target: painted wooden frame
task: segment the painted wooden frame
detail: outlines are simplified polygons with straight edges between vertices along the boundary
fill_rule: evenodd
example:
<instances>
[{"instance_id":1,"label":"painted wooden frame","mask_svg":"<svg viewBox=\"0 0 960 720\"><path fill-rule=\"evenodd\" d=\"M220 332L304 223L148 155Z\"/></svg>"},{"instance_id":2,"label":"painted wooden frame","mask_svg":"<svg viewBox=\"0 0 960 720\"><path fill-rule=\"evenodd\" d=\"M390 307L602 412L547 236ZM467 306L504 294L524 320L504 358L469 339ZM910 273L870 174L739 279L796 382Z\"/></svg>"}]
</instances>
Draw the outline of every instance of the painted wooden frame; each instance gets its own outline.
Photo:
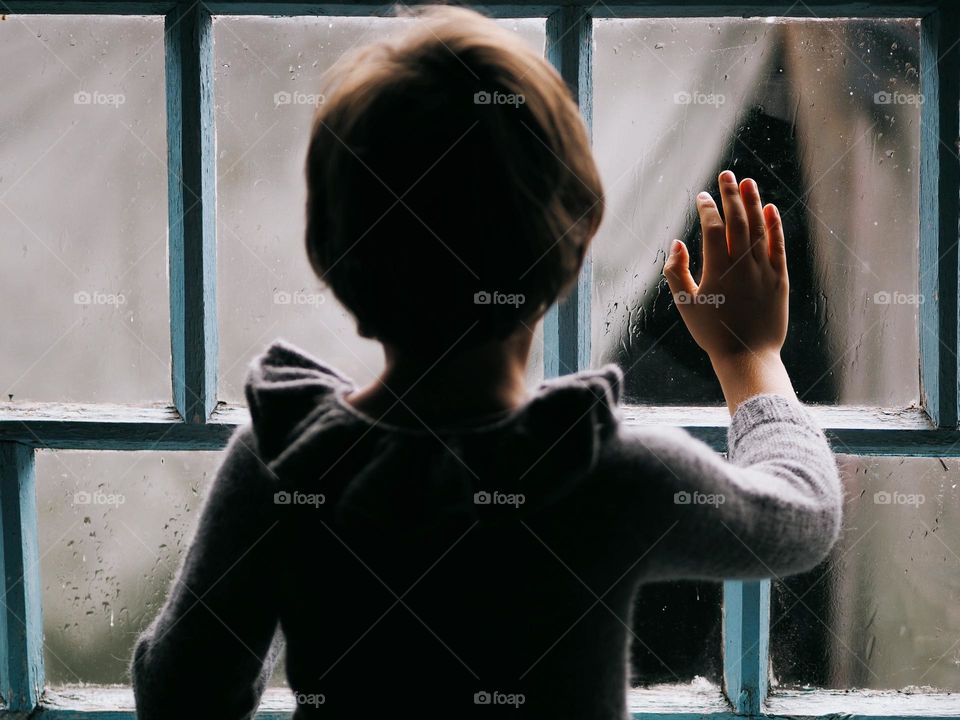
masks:
<instances>
[{"instance_id":1,"label":"painted wooden frame","mask_svg":"<svg viewBox=\"0 0 960 720\"><path fill-rule=\"evenodd\" d=\"M215 243L215 185L212 18L215 14L278 15L390 15L391 4L346 0L333 3L275 0L0 0L4 13L161 15L165 17L169 192L169 239L172 376L172 405L147 407L63 404L6 405L0 412L0 511L4 599L0 613L0 689L5 705L0 715L35 712L55 718L134 718L131 694L114 689L43 692L42 624L34 481L35 448L118 450L206 450L223 448L234 428L249 420L245 409L217 402L217 349ZM836 16L921 18L922 130L920 204L920 290L928 301L921 306L920 372L923 407L896 411L874 408L815 408L836 450L864 455L960 456L958 421L958 321L958 227L960 223L960 164L956 144L960 126L960 12L951 1L701 0L687 4L640 0L579 1L489 0L473 5L495 17L546 17L546 55L566 79L589 125L592 112L592 20L596 17ZM767 698L770 581L724 583L724 697L681 686L629 693L633 718L724 719L745 716L787 717L960 718L960 699L947 694L792 692ZM590 363L590 258L570 298L549 312L544 322L545 376L551 377L585 368ZM719 450L725 449L726 411L707 408L629 407L623 413L629 426L670 425L684 427ZM270 692L257 718L288 718L293 704Z\"/></svg>"}]
</instances>

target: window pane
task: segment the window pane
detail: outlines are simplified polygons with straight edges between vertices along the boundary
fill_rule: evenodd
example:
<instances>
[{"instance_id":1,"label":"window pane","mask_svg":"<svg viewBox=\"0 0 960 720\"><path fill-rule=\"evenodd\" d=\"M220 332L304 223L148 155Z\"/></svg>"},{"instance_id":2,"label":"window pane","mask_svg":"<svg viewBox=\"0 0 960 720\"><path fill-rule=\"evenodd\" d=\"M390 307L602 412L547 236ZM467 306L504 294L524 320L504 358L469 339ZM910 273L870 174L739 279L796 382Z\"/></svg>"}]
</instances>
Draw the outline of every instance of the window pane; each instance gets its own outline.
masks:
<instances>
[{"instance_id":1,"label":"window pane","mask_svg":"<svg viewBox=\"0 0 960 720\"><path fill-rule=\"evenodd\" d=\"M167 196L163 21L162 17L8 16L0 25L0 129L0 222L4 235L0 255L5 278L0 285L0 305L6 308L0 328L5 340L0 347L1 400L32 401L125 402L170 401L169 303L166 276Z\"/></svg>"},{"instance_id":2,"label":"window pane","mask_svg":"<svg viewBox=\"0 0 960 720\"><path fill-rule=\"evenodd\" d=\"M846 489L843 537L826 562L808 573L775 582L772 603L771 649L774 677L785 687L901 689L917 685L953 691L960 690L960 460L932 458L862 458L839 456Z\"/></svg>"},{"instance_id":3,"label":"window pane","mask_svg":"<svg viewBox=\"0 0 960 720\"><path fill-rule=\"evenodd\" d=\"M378 343L357 337L351 317L311 272L304 247L304 206L306 198L303 169L313 113L325 73L351 48L383 38L411 21L387 18L314 18L216 17L214 24L217 59L215 81L218 158L218 307L221 329L220 400L244 402L242 386L249 360L280 335L340 369L360 384L369 381L381 370L383 361ZM512 20L504 22L542 52L544 20ZM542 350L531 364L531 383L542 377Z\"/></svg>"},{"instance_id":4,"label":"window pane","mask_svg":"<svg viewBox=\"0 0 960 720\"><path fill-rule=\"evenodd\" d=\"M130 684L127 670L136 637L152 620L164 602L171 580L192 537L200 505L218 466L222 454L215 452L102 452L40 450L37 455L37 484L47 684L51 687L81 683ZM286 682L279 667L271 684L280 686Z\"/></svg>"},{"instance_id":5,"label":"window pane","mask_svg":"<svg viewBox=\"0 0 960 720\"><path fill-rule=\"evenodd\" d=\"M594 138L610 210L594 246L593 362L618 361L626 370L627 401L687 404L723 403L706 357L689 338L660 273L671 240L683 239L699 259L699 227L693 204L699 190L716 191L716 176L722 168L757 179L765 200L776 203L783 214L791 266L791 330L783 356L803 400L812 402L906 407L918 400L918 299L919 31L917 20L597 20L596 26Z\"/></svg>"},{"instance_id":6,"label":"window pane","mask_svg":"<svg viewBox=\"0 0 960 720\"><path fill-rule=\"evenodd\" d=\"M192 537L200 505L219 464L220 452L163 452L55 451L39 450L37 454L37 484L47 685L53 687L79 684L129 684L128 666L136 637L152 621L166 597L173 575ZM662 682L687 682L701 676L718 685L721 674L720 584L704 582L675 582L643 586L636 601L631 654L632 685L646 685ZM282 656L271 681L271 686L286 685Z\"/></svg>"},{"instance_id":7,"label":"window pane","mask_svg":"<svg viewBox=\"0 0 960 720\"><path fill-rule=\"evenodd\" d=\"M631 650L631 685L644 686L660 683L688 682L701 677L718 686L722 683L722 621L721 616L722 584L703 581L682 581L641 586L634 608Z\"/></svg>"}]
</instances>

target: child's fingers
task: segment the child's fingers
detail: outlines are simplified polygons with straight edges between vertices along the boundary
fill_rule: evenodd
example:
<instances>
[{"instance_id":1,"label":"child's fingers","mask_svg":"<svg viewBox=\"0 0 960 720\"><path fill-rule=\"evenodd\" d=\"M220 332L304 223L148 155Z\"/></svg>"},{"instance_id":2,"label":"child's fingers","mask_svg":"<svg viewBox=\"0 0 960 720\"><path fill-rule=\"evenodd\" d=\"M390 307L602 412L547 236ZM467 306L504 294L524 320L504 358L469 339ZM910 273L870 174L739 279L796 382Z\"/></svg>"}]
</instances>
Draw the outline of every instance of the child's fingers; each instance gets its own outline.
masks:
<instances>
[{"instance_id":1,"label":"child's fingers","mask_svg":"<svg viewBox=\"0 0 960 720\"><path fill-rule=\"evenodd\" d=\"M731 257L735 262L750 251L749 226L746 213L735 176L731 171L727 170L720 174L719 181L727 239Z\"/></svg>"},{"instance_id":2,"label":"child's fingers","mask_svg":"<svg viewBox=\"0 0 960 720\"><path fill-rule=\"evenodd\" d=\"M768 254L766 238L764 217L759 190L756 182L751 179L744 179L740 184L739 188L744 205L749 227L749 238L751 251L755 259L759 262L765 259Z\"/></svg>"},{"instance_id":3,"label":"child's fingers","mask_svg":"<svg viewBox=\"0 0 960 720\"><path fill-rule=\"evenodd\" d=\"M685 300L684 294L690 298L697 292L697 286L689 269L689 254L685 244L678 240L674 240L671 245L671 251L665 263L663 272L672 293L676 300L677 304L685 304L690 300Z\"/></svg>"},{"instance_id":4,"label":"child's fingers","mask_svg":"<svg viewBox=\"0 0 960 720\"><path fill-rule=\"evenodd\" d=\"M715 202L709 193L701 192L697 198L697 208L700 219L703 242L704 268L704 276L715 271L723 272L730 265L730 258L727 244L725 226Z\"/></svg>"},{"instance_id":5,"label":"child's fingers","mask_svg":"<svg viewBox=\"0 0 960 720\"><path fill-rule=\"evenodd\" d=\"M787 278L787 263L785 245L785 238L782 225L782 221L778 210L774 204L768 204L763 209L764 220L769 249L769 258L771 265L778 275Z\"/></svg>"}]
</instances>

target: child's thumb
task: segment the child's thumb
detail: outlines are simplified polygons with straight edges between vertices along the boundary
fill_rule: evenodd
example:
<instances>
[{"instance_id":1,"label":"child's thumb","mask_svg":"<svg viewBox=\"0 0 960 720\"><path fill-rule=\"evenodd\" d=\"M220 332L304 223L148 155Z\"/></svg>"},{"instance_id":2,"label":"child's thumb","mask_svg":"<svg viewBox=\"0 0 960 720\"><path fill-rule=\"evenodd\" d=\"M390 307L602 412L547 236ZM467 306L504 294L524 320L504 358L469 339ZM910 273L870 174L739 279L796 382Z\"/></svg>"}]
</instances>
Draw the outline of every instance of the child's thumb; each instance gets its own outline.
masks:
<instances>
[{"instance_id":1,"label":"child's thumb","mask_svg":"<svg viewBox=\"0 0 960 720\"><path fill-rule=\"evenodd\" d=\"M671 291L675 295L682 292L692 295L697 291L697 286L689 270L689 253L684 243L675 239L672 244L670 253L665 263L663 272Z\"/></svg>"}]
</instances>

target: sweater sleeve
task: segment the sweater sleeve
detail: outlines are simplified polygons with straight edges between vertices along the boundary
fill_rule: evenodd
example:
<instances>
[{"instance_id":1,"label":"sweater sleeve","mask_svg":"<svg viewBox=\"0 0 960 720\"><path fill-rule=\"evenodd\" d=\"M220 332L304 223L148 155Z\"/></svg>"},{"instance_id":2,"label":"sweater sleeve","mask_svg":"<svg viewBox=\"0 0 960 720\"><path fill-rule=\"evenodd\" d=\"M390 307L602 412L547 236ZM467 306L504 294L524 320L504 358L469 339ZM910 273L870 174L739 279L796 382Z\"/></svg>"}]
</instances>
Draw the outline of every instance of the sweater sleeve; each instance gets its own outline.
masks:
<instances>
[{"instance_id":1,"label":"sweater sleeve","mask_svg":"<svg viewBox=\"0 0 960 720\"><path fill-rule=\"evenodd\" d=\"M278 610L271 571L277 561L275 538L278 532L274 515L272 475L259 457L255 437L248 425L233 433L203 506L194 537L160 613L136 643L131 670L138 719L142 720L167 719L181 716L188 705L190 716L236 720L253 716L279 653Z\"/></svg>"},{"instance_id":2,"label":"sweater sleeve","mask_svg":"<svg viewBox=\"0 0 960 720\"><path fill-rule=\"evenodd\" d=\"M825 437L809 413L798 401L777 395L756 395L740 405L729 425L727 459L682 429L667 428L631 433L622 430L621 452L626 455L627 465L618 463L622 473L633 517L625 520L635 529L629 536L640 542L635 549L645 580L690 579L756 579L794 574L814 567L826 557L840 533L842 512L842 488L835 460Z\"/></svg>"}]
</instances>

